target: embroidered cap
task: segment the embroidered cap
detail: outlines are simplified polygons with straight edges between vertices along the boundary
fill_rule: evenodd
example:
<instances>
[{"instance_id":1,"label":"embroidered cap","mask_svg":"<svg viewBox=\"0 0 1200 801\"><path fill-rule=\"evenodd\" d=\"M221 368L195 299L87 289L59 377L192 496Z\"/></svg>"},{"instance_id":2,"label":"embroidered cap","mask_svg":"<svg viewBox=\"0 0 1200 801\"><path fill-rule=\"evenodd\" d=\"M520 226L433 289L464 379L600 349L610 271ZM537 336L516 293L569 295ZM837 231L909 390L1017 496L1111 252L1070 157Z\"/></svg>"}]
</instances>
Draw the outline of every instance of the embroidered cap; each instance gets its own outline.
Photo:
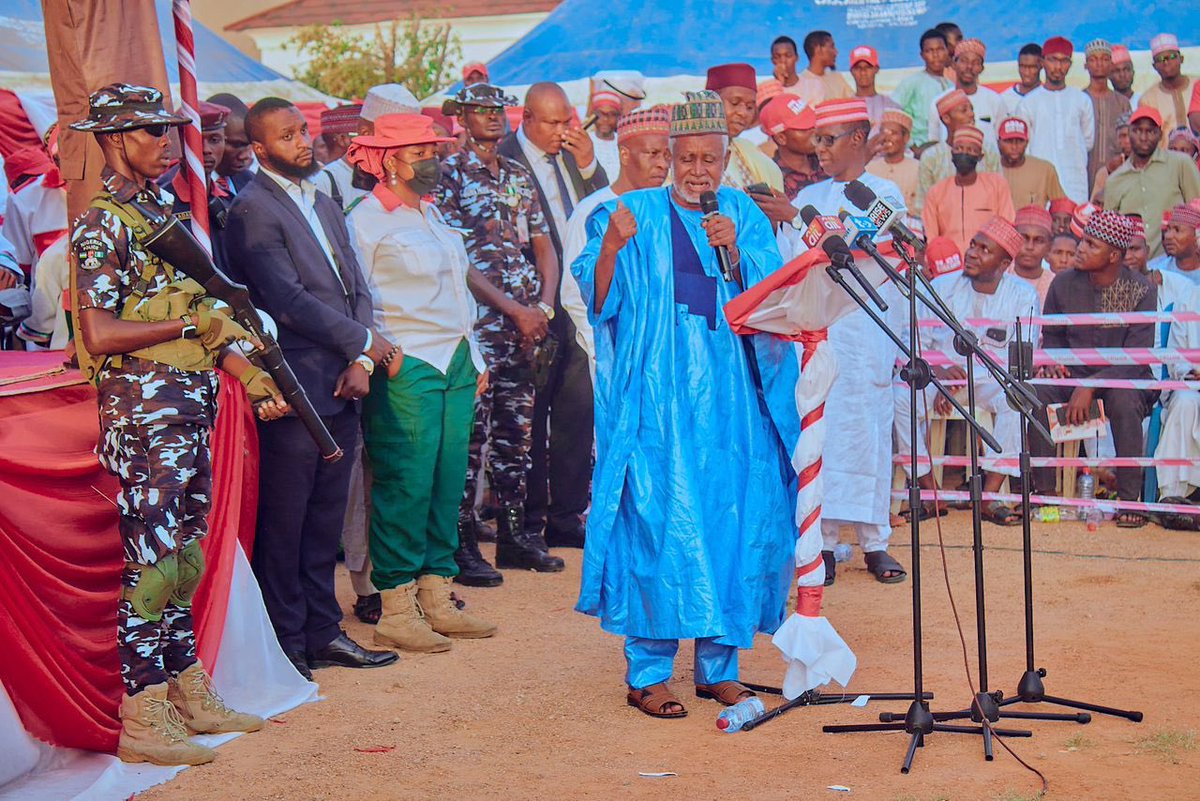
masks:
<instances>
[{"instance_id":1,"label":"embroidered cap","mask_svg":"<svg viewBox=\"0 0 1200 801\"><path fill-rule=\"evenodd\" d=\"M998 244L1011 258L1015 258L1024 245L1024 238L1017 230L1012 223L1000 216L994 216L979 229L978 233L987 237Z\"/></svg>"},{"instance_id":2,"label":"embroidered cap","mask_svg":"<svg viewBox=\"0 0 1200 801\"><path fill-rule=\"evenodd\" d=\"M616 131L618 142L625 142L641 135L653 134L669 136L671 128L671 116L669 108L665 106L658 106L648 109L636 110L620 117L617 123Z\"/></svg>"},{"instance_id":3,"label":"embroidered cap","mask_svg":"<svg viewBox=\"0 0 1200 801\"><path fill-rule=\"evenodd\" d=\"M1084 229L1083 233L1095 239L1102 241L1119 250L1124 250L1128 248L1134 236L1134 225L1127 216L1115 212L1100 210L1090 216Z\"/></svg>"},{"instance_id":4,"label":"embroidered cap","mask_svg":"<svg viewBox=\"0 0 1200 801\"><path fill-rule=\"evenodd\" d=\"M671 108L670 134L671 138L683 136L711 134L729 135L723 101L715 91L705 90L697 92L684 92L685 100Z\"/></svg>"},{"instance_id":5,"label":"embroidered cap","mask_svg":"<svg viewBox=\"0 0 1200 801\"><path fill-rule=\"evenodd\" d=\"M1041 206L1029 205L1017 211L1015 215L1014 224L1017 228L1024 226L1033 226L1044 230L1049 234L1053 228L1053 224L1051 214Z\"/></svg>"}]
</instances>

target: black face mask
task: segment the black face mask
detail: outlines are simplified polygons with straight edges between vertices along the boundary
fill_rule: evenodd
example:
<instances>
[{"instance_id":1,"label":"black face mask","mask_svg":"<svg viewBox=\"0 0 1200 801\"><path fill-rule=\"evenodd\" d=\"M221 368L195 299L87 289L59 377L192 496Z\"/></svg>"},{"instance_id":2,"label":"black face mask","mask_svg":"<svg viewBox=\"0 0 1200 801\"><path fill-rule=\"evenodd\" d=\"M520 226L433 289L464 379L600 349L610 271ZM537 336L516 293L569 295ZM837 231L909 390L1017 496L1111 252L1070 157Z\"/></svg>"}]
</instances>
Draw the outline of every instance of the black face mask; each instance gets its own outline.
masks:
<instances>
[{"instance_id":1,"label":"black face mask","mask_svg":"<svg viewBox=\"0 0 1200 801\"><path fill-rule=\"evenodd\" d=\"M958 175L965 175L974 171L982 157L979 157L964 153L954 153L952 156L952 162Z\"/></svg>"},{"instance_id":2,"label":"black face mask","mask_svg":"<svg viewBox=\"0 0 1200 801\"><path fill-rule=\"evenodd\" d=\"M422 196L430 194L439 184L441 175L440 161L436 156L407 164L415 175L406 182L413 191Z\"/></svg>"}]
</instances>

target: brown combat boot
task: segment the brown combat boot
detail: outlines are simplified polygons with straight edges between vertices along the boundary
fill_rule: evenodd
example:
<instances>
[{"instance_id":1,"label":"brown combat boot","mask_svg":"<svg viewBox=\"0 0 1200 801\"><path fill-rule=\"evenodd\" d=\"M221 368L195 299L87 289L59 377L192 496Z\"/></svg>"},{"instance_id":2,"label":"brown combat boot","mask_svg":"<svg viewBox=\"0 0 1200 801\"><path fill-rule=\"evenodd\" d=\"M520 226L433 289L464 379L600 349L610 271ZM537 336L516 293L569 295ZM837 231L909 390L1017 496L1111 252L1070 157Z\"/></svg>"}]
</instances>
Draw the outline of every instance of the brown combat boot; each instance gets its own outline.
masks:
<instances>
[{"instance_id":1,"label":"brown combat boot","mask_svg":"<svg viewBox=\"0 0 1200 801\"><path fill-rule=\"evenodd\" d=\"M439 634L449 637L471 639L492 637L497 631L496 625L460 610L451 598L451 578L425 574L417 579L417 602L431 628Z\"/></svg>"},{"instance_id":2,"label":"brown combat boot","mask_svg":"<svg viewBox=\"0 0 1200 801\"><path fill-rule=\"evenodd\" d=\"M168 698L176 707L189 730L194 733L209 733L251 732L260 730L265 722L261 717L228 709L221 698L212 687L212 679L198 661L168 681Z\"/></svg>"},{"instance_id":3,"label":"brown combat boot","mask_svg":"<svg viewBox=\"0 0 1200 801\"><path fill-rule=\"evenodd\" d=\"M375 628L374 640L376 644L415 652L428 653L445 652L453 646L451 640L434 631L426 620L417 602L417 583L413 581L390 590L382 590L382 616Z\"/></svg>"},{"instance_id":4,"label":"brown combat boot","mask_svg":"<svg viewBox=\"0 0 1200 801\"><path fill-rule=\"evenodd\" d=\"M214 761L216 754L214 750L189 740L186 726L178 711L169 699L167 682L149 686L133 696L124 696L119 710L122 725L117 752L118 758L127 763L147 762L159 765L199 765Z\"/></svg>"}]
</instances>

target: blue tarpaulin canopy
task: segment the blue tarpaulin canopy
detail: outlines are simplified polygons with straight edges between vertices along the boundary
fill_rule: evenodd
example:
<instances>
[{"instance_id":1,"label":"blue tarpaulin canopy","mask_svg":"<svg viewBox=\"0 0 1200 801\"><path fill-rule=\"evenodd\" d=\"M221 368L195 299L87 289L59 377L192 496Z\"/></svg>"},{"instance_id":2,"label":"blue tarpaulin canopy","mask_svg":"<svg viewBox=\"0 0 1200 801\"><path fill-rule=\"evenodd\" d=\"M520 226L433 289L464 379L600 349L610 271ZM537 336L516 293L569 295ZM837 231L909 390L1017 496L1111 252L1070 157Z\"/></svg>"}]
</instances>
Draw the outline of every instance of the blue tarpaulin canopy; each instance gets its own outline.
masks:
<instances>
[{"instance_id":1,"label":"blue tarpaulin canopy","mask_svg":"<svg viewBox=\"0 0 1200 801\"><path fill-rule=\"evenodd\" d=\"M522 85L541 80L566 81L582 78L604 69L634 69L649 77L703 74L714 64L744 61L752 64L760 75L770 75L769 44L779 34L791 35L800 45L807 31L830 30L840 50L838 68L844 70L851 47L868 43L878 50L882 66L887 69L920 66L918 40L922 31L942 21L956 21L968 35L982 39L988 49L989 61L1015 61L1021 46L1057 35L1068 36L1080 52L1087 41L1100 37L1136 50L1147 50L1152 36L1164 31L1177 33L1183 46L1200 44L1200 32L1178 3L1146 2L1134 6L1117 0L1095 0L1086 4L1029 0L980 0L976 2L934 2L930 0L818 0L806 2L780 2L776 0L667 0L565 0L549 17L489 63L490 78L503 85Z\"/></svg>"}]
</instances>

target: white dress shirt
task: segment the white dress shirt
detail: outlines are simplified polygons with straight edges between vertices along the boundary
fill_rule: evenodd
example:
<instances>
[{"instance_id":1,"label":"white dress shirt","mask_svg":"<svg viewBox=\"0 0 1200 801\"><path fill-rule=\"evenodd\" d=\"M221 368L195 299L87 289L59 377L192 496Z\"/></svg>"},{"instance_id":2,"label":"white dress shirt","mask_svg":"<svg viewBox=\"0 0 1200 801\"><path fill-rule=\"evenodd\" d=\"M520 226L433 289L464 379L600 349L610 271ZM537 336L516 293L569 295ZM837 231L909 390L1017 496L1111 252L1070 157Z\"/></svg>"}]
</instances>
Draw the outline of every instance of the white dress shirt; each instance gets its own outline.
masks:
<instances>
[{"instance_id":1,"label":"white dress shirt","mask_svg":"<svg viewBox=\"0 0 1200 801\"><path fill-rule=\"evenodd\" d=\"M589 362L594 374L595 356L594 333L588 317L587 303L583 300L579 285L572 270L572 265L588 243L586 224L589 217L598 206L617 197L610 186L605 186L584 198L576 208L568 221L563 240L563 261L560 285L561 305L576 326L577 341L589 357Z\"/></svg>"},{"instance_id":2,"label":"white dress shirt","mask_svg":"<svg viewBox=\"0 0 1200 801\"><path fill-rule=\"evenodd\" d=\"M466 283L470 263L461 235L446 224L436 207L423 201L419 210L406 205L382 185L362 199L348 216L349 227L372 298L374 326L390 340L400 345L406 356L418 358L445 375L460 343L466 340L476 370L482 373L486 369L473 332L478 310Z\"/></svg>"},{"instance_id":3,"label":"white dress shirt","mask_svg":"<svg viewBox=\"0 0 1200 801\"><path fill-rule=\"evenodd\" d=\"M326 256L328 264L345 293L347 289L338 268L338 264L329 241L315 209L316 198L319 188L308 179L297 183L265 167L261 167L260 172L273 179L296 205L307 222Z\"/></svg>"},{"instance_id":4,"label":"white dress shirt","mask_svg":"<svg viewBox=\"0 0 1200 801\"><path fill-rule=\"evenodd\" d=\"M548 154L528 139L522 126L516 131L517 140L529 163L536 179L542 190L543 212L551 215L554 221L555 230L561 233L565 231L568 217L553 166L547 158ZM577 194L561 152L556 157L569 197L572 209L577 206L580 199ZM594 158L592 162L587 168L579 167L580 175L586 180L594 173L597 162Z\"/></svg>"}]
</instances>

